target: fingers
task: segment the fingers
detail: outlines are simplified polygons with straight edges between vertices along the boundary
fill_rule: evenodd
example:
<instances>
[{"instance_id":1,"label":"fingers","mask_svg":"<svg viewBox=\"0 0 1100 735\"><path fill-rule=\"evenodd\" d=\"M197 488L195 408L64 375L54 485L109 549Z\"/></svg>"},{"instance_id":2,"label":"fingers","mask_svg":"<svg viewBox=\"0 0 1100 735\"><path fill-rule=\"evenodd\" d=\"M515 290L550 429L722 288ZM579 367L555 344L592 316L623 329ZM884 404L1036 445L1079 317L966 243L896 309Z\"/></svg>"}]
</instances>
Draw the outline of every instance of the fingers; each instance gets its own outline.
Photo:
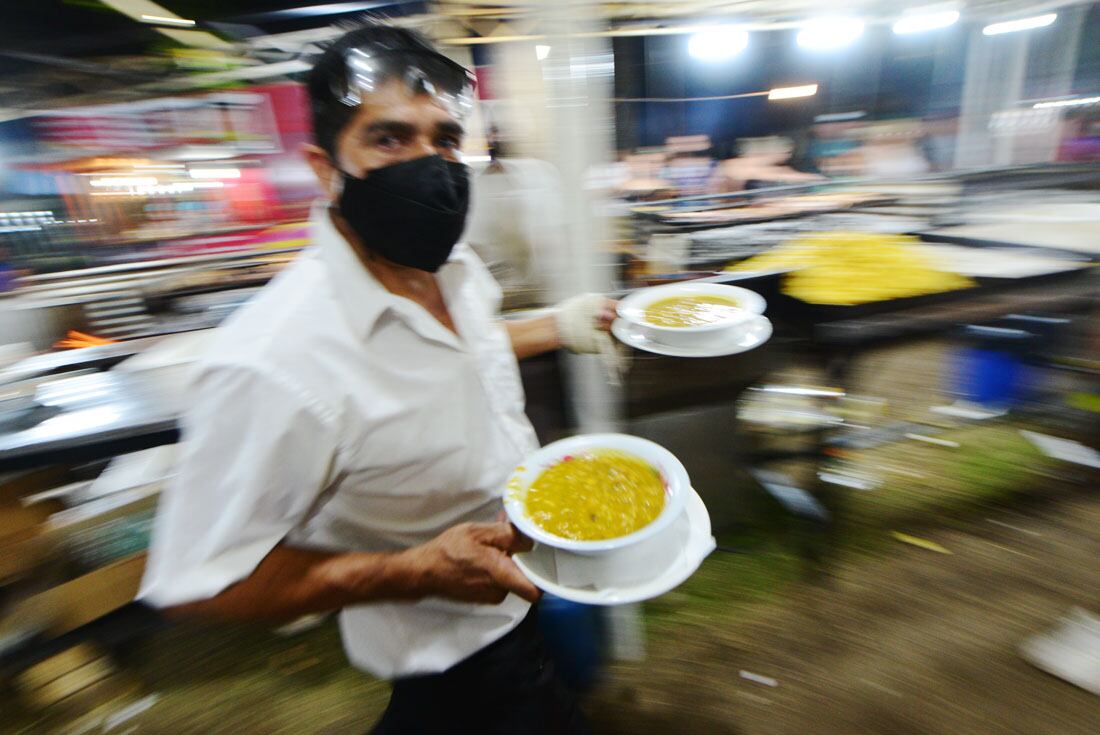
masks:
<instances>
[{"instance_id":1,"label":"fingers","mask_svg":"<svg viewBox=\"0 0 1100 735\"><path fill-rule=\"evenodd\" d=\"M504 589L514 593L529 602L536 602L541 594L538 588L525 577L511 558L503 554L493 554L493 561L488 570L494 582Z\"/></svg>"},{"instance_id":2,"label":"fingers","mask_svg":"<svg viewBox=\"0 0 1100 735\"><path fill-rule=\"evenodd\" d=\"M611 323L617 318L617 308L618 302L612 299L604 299L603 303L597 314L597 324L599 328L605 331L609 330Z\"/></svg>"},{"instance_id":3,"label":"fingers","mask_svg":"<svg viewBox=\"0 0 1100 735\"><path fill-rule=\"evenodd\" d=\"M521 553L531 551L534 546L534 542L514 526L512 526L513 534L513 542L510 549L510 553Z\"/></svg>"},{"instance_id":4,"label":"fingers","mask_svg":"<svg viewBox=\"0 0 1100 735\"><path fill-rule=\"evenodd\" d=\"M502 521L490 524L474 524L477 528L481 542L507 553L517 553L531 550L533 543L509 522Z\"/></svg>"}]
</instances>

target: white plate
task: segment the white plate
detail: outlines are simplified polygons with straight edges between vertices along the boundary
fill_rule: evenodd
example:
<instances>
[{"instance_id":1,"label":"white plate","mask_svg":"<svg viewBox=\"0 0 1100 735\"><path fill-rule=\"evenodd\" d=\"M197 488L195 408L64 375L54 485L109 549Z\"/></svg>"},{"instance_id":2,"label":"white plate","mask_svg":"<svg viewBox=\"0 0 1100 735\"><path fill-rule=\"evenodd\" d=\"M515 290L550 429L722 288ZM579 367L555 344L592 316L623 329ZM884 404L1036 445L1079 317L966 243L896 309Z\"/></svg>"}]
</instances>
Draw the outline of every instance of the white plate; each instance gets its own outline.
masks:
<instances>
[{"instance_id":1,"label":"white plate","mask_svg":"<svg viewBox=\"0 0 1100 735\"><path fill-rule=\"evenodd\" d=\"M748 351L757 347L766 342L772 336L772 324L765 316L758 316L749 323L716 332L707 343L699 346L686 347L672 346L656 342L645 335L643 328L638 325L621 318L614 321L611 327L612 334L621 342L637 349L665 356L693 358L716 357L730 355Z\"/></svg>"},{"instance_id":2,"label":"white plate","mask_svg":"<svg viewBox=\"0 0 1100 735\"><path fill-rule=\"evenodd\" d=\"M697 492L690 490L684 511L664 533L675 535L669 545L678 550L676 559L657 576L650 580L628 586L609 586L597 588L581 588L558 584L554 549L539 544L530 552L515 555L514 560L522 572L539 588L558 597L583 604L600 605L617 605L638 602L656 597L673 589L688 579L698 568L701 563L717 546L712 534L709 513Z\"/></svg>"}]
</instances>

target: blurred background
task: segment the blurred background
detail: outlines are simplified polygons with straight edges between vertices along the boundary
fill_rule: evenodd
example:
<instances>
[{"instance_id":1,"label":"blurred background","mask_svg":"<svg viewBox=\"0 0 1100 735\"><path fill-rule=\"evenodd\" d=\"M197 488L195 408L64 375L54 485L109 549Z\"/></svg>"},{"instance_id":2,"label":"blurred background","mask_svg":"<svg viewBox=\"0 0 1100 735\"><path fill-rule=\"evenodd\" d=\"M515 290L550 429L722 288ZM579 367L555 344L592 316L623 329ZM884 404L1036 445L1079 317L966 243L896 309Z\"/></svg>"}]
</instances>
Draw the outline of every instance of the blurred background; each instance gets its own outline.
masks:
<instances>
[{"instance_id":1,"label":"blurred background","mask_svg":"<svg viewBox=\"0 0 1100 735\"><path fill-rule=\"evenodd\" d=\"M616 429L657 440L681 458L710 511L719 548L684 586L641 607L596 609L545 599L543 619L563 671L584 696L597 733L1096 733L1100 708L1100 453L1100 288L1100 2L823 0L312 2L301 0L41 0L0 9L0 712L0 733L364 733L384 707L389 687L347 667L333 621L313 618L282 629L167 622L133 601L159 491L173 468L185 377L212 330L309 245L308 210L319 190L298 149L312 136L302 77L321 47L365 14L419 30L478 76L477 105L468 122L464 157L473 170L472 208L465 236L504 287L506 316L525 314L583 290L621 296L645 286L695 279L740 285L766 297L775 334L753 350L714 359L661 356L622 343L613 359L549 354L522 365L529 413L543 442L581 431Z\"/></svg>"}]
</instances>

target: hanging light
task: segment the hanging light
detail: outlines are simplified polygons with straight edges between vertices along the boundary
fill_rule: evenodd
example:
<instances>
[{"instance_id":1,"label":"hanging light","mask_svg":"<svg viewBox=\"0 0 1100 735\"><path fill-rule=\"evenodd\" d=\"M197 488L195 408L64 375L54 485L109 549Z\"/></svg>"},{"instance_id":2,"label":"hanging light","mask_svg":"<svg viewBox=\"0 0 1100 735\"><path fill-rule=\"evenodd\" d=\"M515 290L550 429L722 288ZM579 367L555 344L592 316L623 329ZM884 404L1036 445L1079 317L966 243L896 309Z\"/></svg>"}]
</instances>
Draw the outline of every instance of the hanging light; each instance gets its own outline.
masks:
<instances>
[{"instance_id":1,"label":"hanging light","mask_svg":"<svg viewBox=\"0 0 1100 735\"><path fill-rule=\"evenodd\" d=\"M800 47L815 50L829 50L841 48L849 45L856 41L862 34L865 26L863 21L855 18L822 18L808 22L797 35L797 42Z\"/></svg>"},{"instance_id":2,"label":"hanging light","mask_svg":"<svg viewBox=\"0 0 1100 735\"><path fill-rule=\"evenodd\" d=\"M788 87L773 88L768 93L768 100L780 100L800 98L814 96L818 90L818 84L803 85Z\"/></svg>"},{"instance_id":3,"label":"hanging light","mask_svg":"<svg viewBox=\"0 0 1100 735\"><path fill-rule=\"evenodd\" d=\"M696 59L707 61L720 61L732 58L742 52L748 46L749 36L747 31L734 26L716 26L696 33L691 36L688 43L689 54Z\"/></svg>"}]
</instances>

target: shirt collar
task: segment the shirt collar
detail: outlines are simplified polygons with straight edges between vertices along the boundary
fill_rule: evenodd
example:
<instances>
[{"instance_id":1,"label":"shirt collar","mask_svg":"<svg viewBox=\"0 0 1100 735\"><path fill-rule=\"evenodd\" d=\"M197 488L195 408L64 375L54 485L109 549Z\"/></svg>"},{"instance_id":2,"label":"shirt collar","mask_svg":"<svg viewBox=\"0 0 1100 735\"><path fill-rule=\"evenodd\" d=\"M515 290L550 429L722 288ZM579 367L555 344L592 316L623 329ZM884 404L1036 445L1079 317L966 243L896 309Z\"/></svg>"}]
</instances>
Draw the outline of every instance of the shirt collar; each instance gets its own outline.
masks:
<instances>
[{"instance_id":1,"label":"shirt collar","mask_svg":"<svg viewBox=\"0 0 1100 735\"><path fill-rule=\"evenodd\" d=\"M334 296L346 315L356 335L362 339L366 338L383 315L392 312L424 337L459 346L455 335L440 324L424 309L410 300L391 293L366 268L353 248L332 222L327 203L319 202L314 205L311 215L311 228L312 240L333 284ZM458 243L439 272L440 279L449 308L454 310L453 297L459 293L462 283L468 276L470 254L465 243Z\"/></svg>"}]
</instances>

